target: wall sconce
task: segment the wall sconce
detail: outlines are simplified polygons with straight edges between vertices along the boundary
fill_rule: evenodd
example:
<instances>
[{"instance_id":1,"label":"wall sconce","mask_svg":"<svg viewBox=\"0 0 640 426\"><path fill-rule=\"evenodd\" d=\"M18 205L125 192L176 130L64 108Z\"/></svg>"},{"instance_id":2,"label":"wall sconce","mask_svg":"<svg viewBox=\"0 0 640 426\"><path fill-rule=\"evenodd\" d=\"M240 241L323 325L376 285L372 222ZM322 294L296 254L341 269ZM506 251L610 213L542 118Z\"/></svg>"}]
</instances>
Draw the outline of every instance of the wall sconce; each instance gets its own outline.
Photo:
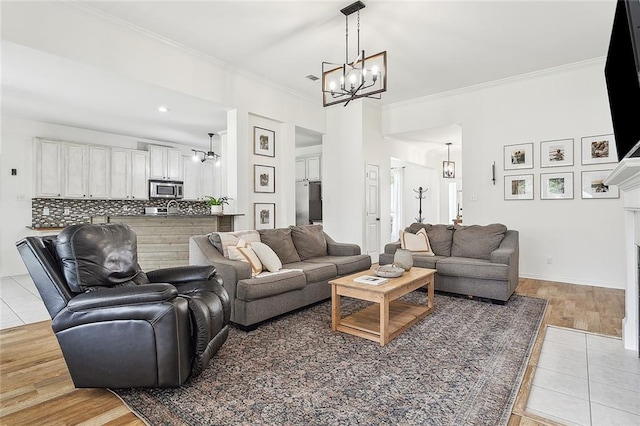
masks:
<instances>
[{"instance_id":1,"label":"wall sconce","mask_svg":"<svg viewBox=\"0 0 640 426\"><path fill-rule=\"evenodd\" d=\"M450 148L451 142L447 142L449 143L446 143L448 151L447 160L448 161L443 161L443 178L455 178L455 163L451 161L450 160Z\"/></svg>"}]
</instances>

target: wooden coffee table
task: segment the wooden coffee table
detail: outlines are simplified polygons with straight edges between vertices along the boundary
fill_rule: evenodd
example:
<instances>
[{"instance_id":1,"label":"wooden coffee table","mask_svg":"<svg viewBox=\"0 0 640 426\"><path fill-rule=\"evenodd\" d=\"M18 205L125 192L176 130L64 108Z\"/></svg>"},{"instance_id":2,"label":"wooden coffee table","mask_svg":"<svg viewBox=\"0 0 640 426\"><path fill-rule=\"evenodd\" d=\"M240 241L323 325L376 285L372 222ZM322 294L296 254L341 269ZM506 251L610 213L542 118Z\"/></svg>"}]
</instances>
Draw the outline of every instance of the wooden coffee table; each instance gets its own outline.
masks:
<instances>
[{"instance_id":1,"label":"wooden coffee table","mask_svg":"<svg viewBox=\"0 0 640 426\"><path fill-rule=\"evenodd\" d=\"M342 277L328 282L332 287L332 330L339 331L372 340L384 345L423 318L433 312L434 306L434 276L435 270L415 267L404 273L401 277L391 278L386 283L379 285L362 284L352 281L356 278L365 275L375 275L375 266L369 270ZM341 296L376 302L360 311L343 318L341 314ZM396 299L426 285L428 286L426 305L416 305L398 301Z\"/></svg>"}]
</instances>

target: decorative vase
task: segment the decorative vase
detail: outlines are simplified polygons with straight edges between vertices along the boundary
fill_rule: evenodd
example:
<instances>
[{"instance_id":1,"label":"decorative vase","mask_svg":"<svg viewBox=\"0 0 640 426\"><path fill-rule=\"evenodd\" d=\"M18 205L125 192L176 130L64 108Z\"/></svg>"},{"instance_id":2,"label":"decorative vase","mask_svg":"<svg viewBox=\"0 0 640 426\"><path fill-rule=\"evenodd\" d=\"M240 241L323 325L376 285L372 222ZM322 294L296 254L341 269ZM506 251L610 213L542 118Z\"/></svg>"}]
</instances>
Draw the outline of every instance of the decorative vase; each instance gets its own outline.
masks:
<instances>
[{"instance_id":1,"label":"decorative vase","mask_svg":"<svg viewBox=\"0 0 640 426\"><path fill-rule=\"evenodd\" d=\"M211 214L222 214L223 212L223 205L211 205Z\"/></svg>"},{"instance_id":2,"label":"decorative vase","mask_svg":"<svg viewBox=\"0 0 640 426\"><path fill-rule=\"evenodd\" d=\"M413 265L413 261L412 252L407 249L400 249L400 248L395 251L394 260L393 264L404 269L405 271L409 271Z\"/></svg>"}]
</instances>

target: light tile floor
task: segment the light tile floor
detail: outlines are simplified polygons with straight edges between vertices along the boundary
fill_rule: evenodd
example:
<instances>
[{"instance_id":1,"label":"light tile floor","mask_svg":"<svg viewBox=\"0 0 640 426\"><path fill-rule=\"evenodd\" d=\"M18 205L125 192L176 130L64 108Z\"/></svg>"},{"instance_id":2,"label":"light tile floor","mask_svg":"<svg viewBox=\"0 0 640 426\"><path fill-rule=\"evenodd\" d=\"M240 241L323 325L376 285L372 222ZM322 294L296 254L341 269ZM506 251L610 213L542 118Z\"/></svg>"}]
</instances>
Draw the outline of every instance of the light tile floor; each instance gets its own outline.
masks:
<instances>
[{"instance_id":1,"label":"light tile floor","mask_svg":"<svg viewBox=\"0 0 640 426\"><path fill-rule=\"evenodd\" d=\"M0 278L0 329L3 329L17 326L51 319L39 294L34 284L29 275L17 275L19 276L6 277Z\"/></svg>"},{"instance_id":2,"label":"light tile floor","mask_svg":"<svg viewBox=\"0 0 640 426\"><path fill-rule=\"evenodd\" d=\"M544 418L568 425L605 426L640 426L640 360L635 353L624 349L621 339L592 334L576 330L548 326L527 403L526 411Z\"/></svg>"}]
</instances>

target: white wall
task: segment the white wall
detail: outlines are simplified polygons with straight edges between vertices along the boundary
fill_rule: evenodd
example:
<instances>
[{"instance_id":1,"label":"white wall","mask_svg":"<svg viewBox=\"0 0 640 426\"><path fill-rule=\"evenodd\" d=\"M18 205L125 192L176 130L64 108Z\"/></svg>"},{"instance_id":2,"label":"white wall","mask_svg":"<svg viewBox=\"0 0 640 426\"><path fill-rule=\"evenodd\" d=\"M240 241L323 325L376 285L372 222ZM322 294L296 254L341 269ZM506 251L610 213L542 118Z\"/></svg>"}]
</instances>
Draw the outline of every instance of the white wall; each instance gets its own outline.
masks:
<instances>
[{"instance_id":1,"label":"white wall","mask_svg":"<svg viewBox=\"0 0 640 426\"><path fill-rule=\"evenodd\" d=\"M604 61L593 61L498 83L390 106L383 111L383 133L391 134L456 123L463 127L462 161L464 172L464 224L484 224L500 222L520 231L520 276L531 278L618 288L623 288L625 280L623 244L624 229L621 199L581 200L580 189L581 171L586 170L612 168L614 164L595 166L581 166L580 137L611 133L612 129L603 71ZM534 168L521 172L534 175L534 201L504 201L504 174L519 174L503 171L503 149L504 145L534 142ZM540 168L540 141L575 137L574 166L559 168ZM540 200L540 173L554 172L574 172L574 200ZM491 166L495 160L497 167L496 186L491 183ZM547 257L552 257L552 264L547 264Z\"/></svg>"}]
</instances>

